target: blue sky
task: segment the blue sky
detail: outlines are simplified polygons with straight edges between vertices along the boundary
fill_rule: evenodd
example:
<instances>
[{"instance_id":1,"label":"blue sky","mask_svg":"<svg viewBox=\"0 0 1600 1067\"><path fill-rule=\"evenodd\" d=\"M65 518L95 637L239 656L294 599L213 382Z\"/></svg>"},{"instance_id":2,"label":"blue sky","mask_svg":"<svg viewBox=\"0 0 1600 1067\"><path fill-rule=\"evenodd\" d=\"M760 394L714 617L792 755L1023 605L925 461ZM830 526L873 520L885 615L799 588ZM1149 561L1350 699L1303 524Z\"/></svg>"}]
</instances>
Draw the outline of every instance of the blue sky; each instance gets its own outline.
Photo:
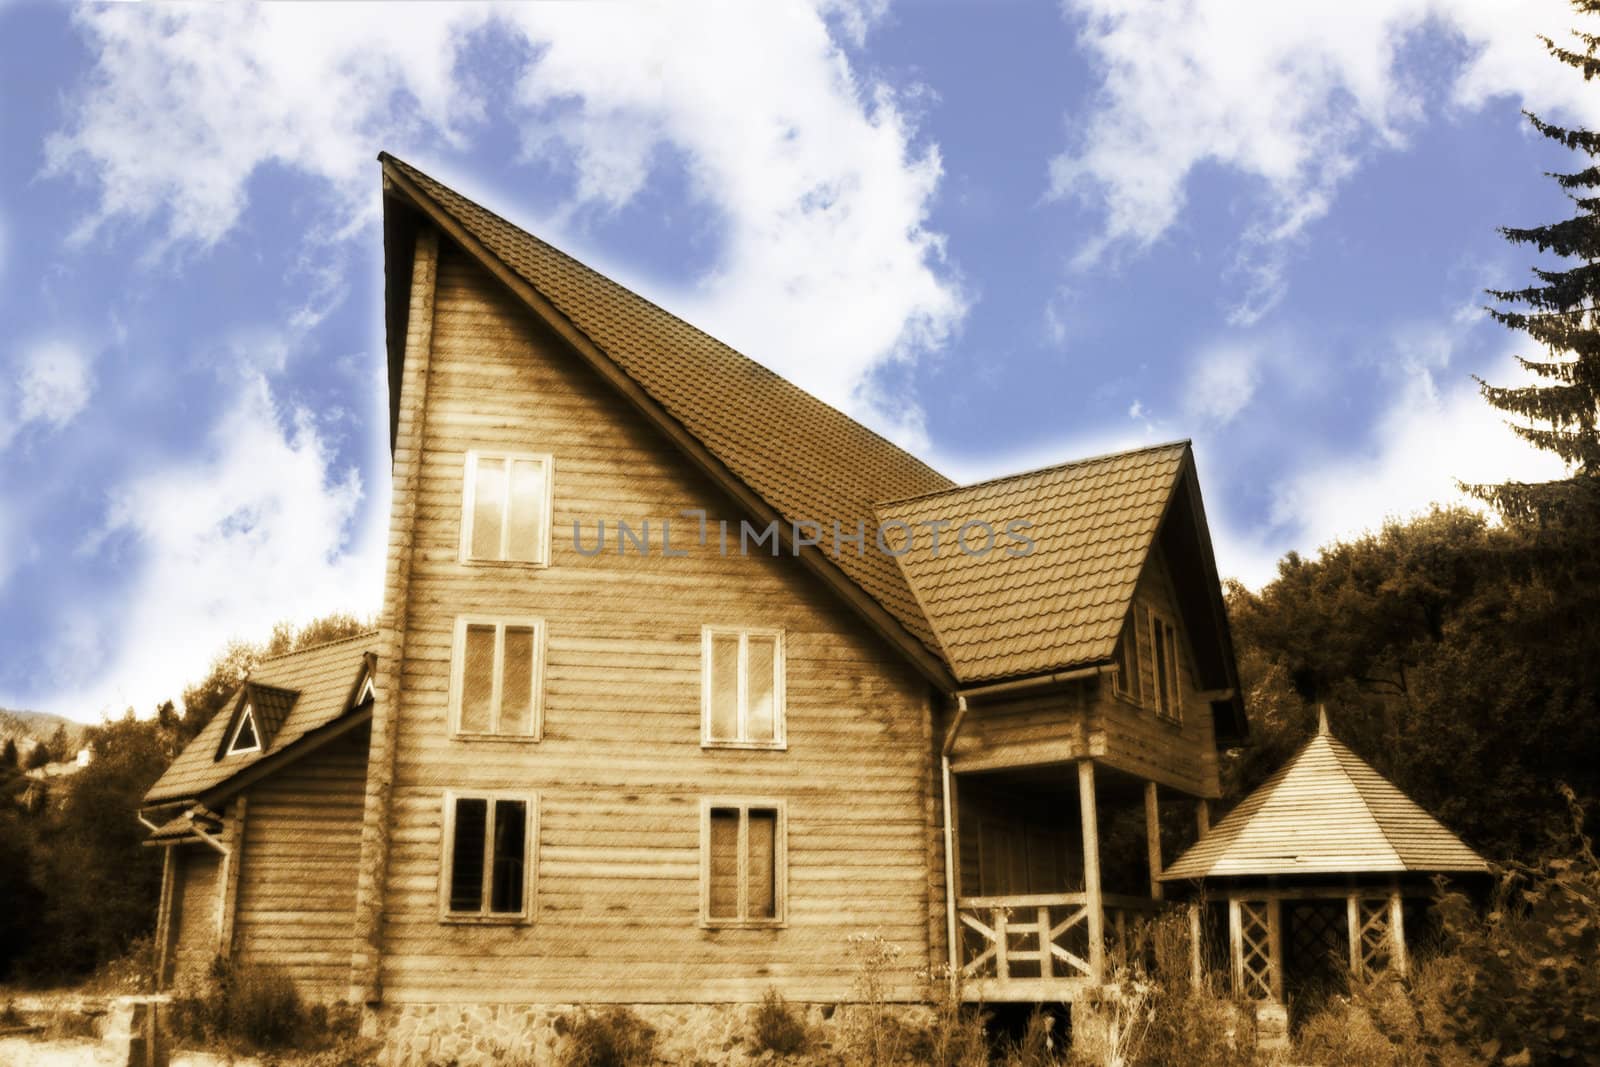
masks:
<instances>
[{"instance_id":1,"label":"blue sky","mask_svg":"<svg viewBox=\"0 0 1600 1067\"><path fill-rule=\"evenodd\" d=\"M229 637L261 638L277 620L378 608L387 492L377 151L391 150L664 304L966 480L1173 437L1194 438L1221 569L1256 585L1278 559L1458 496L1454 482L1560 473L1517 443L1473 392L1471 373L1508 381L1518 340L1485 320L1481 289L1520 281L1529 263L1493 227L1552 221L1568 209L1543 172L1570 162L1527 130L1518 109L1600 126L1600 93L1544 55L1535 33L1564 34L1573 19L1559 0L1387 0L1308 8L1262 0L1068 0L1063 4L874 1L747 5L84 5L0 1L0 589L0 704L92 718L176 696Z\"/></svg>"}]
</instances>

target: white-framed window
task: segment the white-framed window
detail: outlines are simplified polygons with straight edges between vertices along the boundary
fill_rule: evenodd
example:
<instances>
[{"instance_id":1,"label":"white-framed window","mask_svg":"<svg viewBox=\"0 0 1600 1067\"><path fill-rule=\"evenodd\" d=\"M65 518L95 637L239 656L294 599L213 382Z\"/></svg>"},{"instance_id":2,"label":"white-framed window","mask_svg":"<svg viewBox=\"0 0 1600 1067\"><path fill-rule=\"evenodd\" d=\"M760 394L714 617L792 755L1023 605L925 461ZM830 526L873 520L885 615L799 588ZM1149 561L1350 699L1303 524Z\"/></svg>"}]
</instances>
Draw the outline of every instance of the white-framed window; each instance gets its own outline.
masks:
<instances>
[{"instance_id":1,"label":"white-framed window","mask_svg":"<svg viewBox=\"0 0 1600 1067\"><path fill-rule=\"evenodd\" d=\"M1149 610L1153 680L1153 707L1158 715L1176 722L1182 719L1182 699L1179 681L1177 629L1171 620L1158 611Z\"/></svg>"},{"instance_id":2,"label":"white-framed window","mask_svg":"<svg viewBox=\"0 0 1600 1067\"><path fill-rule=\"evenodd\" d=\"M1123 625L1115 650L1114 661L1117 668L1113 681L1114 691L1118 697L1136 704L1143 705L1143 697L1138 635L1138 620L1143 608L1136 604L1131 607Z\"/></svg>"},{"instance_id":3,"label":"white-framed window","mask_svg":"<svg viewBox=\"0 0 1600 1067\"><path fill-rule=\"evenodd\" d=\"M784 664L784 636L782 631L708 626L703 628L702 663L702 746L711 747L784 748L786 742Z\"/></svg>"},{"instance_id":4,"label":"white-framed window","mask_svg":"<svg viewBox=\"0 0 1600 1067\"><path fill-rule=\"evenodd\" d=\"M453 790L444 793L442 848L440 868L439 905L443 922L523 923L532 917L536 859L538 803L536 793Z\"/></svg>"},{"instance_id":5,"label":"white-framed window","mask_svg":"<svg viewBox=\"0 0 1600 1067\"><path fill-rule=\"evenodd\" d=\"M229 742L226 755L252 753L261 751L260 734L256 719L252 702L247 701L244 706Z\"/></svg>"},{"instance_id":6,"label":"white-framed window","mask_svg":"<svg viewBox=\"0 0 1600 1067\"><path fill-rule=\"evenodd\" d=\"M786 813L783 801L775 800L705 798L701 806L701 923L709 927L738 926L750 927L779 926L785 924L787 899Z\"/></svg>"},{"instance_id":7,"label":"white-framed window","mask_svg":"<svg viewBox=\"0 0 1600 1067\"><path fill-rule=\"evenodd\" d=\"M545 636L543 619L478 616L460 616L455 622L448 715L452 737L537 741L542 733L542 690Z\"/></svg>"},{"instance_id":8,"label":"white-framed window","mask_svg":"<svg viewBox=\"0 0 1600 1067\"><path fill-rule=\"evenodd\" d=\"M465 457L460 557L462 563L501 563L543 566L549 563L553 459L550 455L469 450Z\"/></svg>"}]
</instances>

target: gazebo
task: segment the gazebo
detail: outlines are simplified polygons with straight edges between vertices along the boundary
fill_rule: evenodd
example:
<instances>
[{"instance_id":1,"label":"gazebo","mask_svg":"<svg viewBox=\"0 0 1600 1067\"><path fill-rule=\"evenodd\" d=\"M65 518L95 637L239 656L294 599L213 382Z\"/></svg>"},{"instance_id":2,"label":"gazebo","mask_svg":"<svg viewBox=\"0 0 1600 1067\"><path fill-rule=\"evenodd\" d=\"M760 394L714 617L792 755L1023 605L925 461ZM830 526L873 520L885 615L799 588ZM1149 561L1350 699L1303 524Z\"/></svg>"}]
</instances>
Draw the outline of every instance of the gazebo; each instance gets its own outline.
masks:
<instances>
[{"instance_id":1,"label":"gazebo","mask_svg":"<svg viewBox=\"0 0 1600 1067\"><path fill-rule=\"evenodd\" d=\"M1486 874L1484 859L1330 733L1325 713L1319 713L1318 731L1286 763L1162 873L1162 882L1190 884L1193 969L1198 981L1205 945L1221 949L1221 931L1225 929L1232 988L1239 998L1264 1004L1283 1005L1315 986L1341 979L1340 971L1363 973L1391 966L1403 974L1408 967L1407 928L1425 914L1434 875Z\"/></svg>"}]
</instances>

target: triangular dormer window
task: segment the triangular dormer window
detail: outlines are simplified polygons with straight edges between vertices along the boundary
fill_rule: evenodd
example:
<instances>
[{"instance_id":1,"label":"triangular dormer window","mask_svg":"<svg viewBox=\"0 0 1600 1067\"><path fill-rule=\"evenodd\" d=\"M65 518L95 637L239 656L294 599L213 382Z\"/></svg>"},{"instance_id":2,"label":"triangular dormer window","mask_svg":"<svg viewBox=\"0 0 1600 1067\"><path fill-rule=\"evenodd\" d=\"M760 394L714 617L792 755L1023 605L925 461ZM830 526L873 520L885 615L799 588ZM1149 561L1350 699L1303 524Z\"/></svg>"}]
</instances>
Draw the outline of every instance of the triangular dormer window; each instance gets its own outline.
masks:
<instances>
[{"instance_id":1,"label":"triangular dormer window","mask_svg":"<svg viewBox=\"0 0 1600 1067\"><path fill-rule=\"evenodd\" d=\"M359 706L375 699L375 692L374 683L372 678L369 674L363 684L355 704Z\"/></svg>"},{"instance_id":2,"label":"triangular dormer window","mask_svg":"<svg viewBox=\"0 0 1600 1067\"><path fill-rule=\"evenodd\" d=\"M239 721L227 750L228 755L255 752L260 751L259 734L256 725L253 705L247 702L240 716Z\"/></svg>"}]
</instances>

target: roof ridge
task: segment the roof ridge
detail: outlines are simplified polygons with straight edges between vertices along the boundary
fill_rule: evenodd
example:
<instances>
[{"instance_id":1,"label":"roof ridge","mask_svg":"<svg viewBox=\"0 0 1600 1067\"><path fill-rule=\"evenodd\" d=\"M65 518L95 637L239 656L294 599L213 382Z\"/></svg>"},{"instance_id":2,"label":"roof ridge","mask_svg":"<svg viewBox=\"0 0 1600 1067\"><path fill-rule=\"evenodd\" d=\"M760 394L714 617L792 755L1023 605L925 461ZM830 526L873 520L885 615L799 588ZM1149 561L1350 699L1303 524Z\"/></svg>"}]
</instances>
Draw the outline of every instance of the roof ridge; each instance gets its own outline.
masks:
<instances>
[{"instance_id":1,"label":"roof ridge","mask_svg":"<svg viewBox=\"0 0 1600 1067\"><path fill-rule=\"evenodd\" d=\"M994 476L969 483L955 485L950 488L875 502L874 509L889 507L973 489L981 488L1034 475L1045 474L1112 459L1182 447L1192 447L1192 438L1181 438L1137 448L1107 452L1001 475Z\"/></svg>"},{"instance_id":2,"label":"roof ridge","mask_svg":"<svg viewBox=\"0 0 1600 1067\"><path fill-rule=\"evenodd\" d=\"M1379 778L1383 783L1393 789L1404 799L1410 802L1437 824L1437 819L1420 806L1344 743L1330 733L1317 734L1313 739L1324 739L1339 765L1340 771L1350 783L1361 803L1386 843L1402 866L1409 867L1409 863L1402 854L1399 846L1391 836L1383 820L1373 808L1369 798L1352 776L1346 757Z\"/></svg>"},{"instance_id":3,"label":"roof ridge","mask_svg":"<svg viewBox=\"0 0 1600 1067\"><path fill-rule=\"evenodd\" d=\"M336 645L379 636L381 631L378 627L369 630L339 638L335 638L292 650L262 656L257 662L258 666L262 664L327 648ZM247 673L246 682L251 681Z\"/></svg>"},{"instance_id":4,"label":"roof ridge","mask_svg":"<svg viewBox=\"0 0 1600 1067\"><path fill-rule=\"evenodd\" d=\"M855 425L931 474L953 483L952 479L919 457L829 402L804 389L759 361L644 295L591 266L570 253L435 178L419 168L385 151L380 151L378 158L380 162L392 163L446 188L475 207L548 249L556 255L650 306L683 327L696 333L769 375L782 387L802 394Z\"/></svg>"}]
</instances>

